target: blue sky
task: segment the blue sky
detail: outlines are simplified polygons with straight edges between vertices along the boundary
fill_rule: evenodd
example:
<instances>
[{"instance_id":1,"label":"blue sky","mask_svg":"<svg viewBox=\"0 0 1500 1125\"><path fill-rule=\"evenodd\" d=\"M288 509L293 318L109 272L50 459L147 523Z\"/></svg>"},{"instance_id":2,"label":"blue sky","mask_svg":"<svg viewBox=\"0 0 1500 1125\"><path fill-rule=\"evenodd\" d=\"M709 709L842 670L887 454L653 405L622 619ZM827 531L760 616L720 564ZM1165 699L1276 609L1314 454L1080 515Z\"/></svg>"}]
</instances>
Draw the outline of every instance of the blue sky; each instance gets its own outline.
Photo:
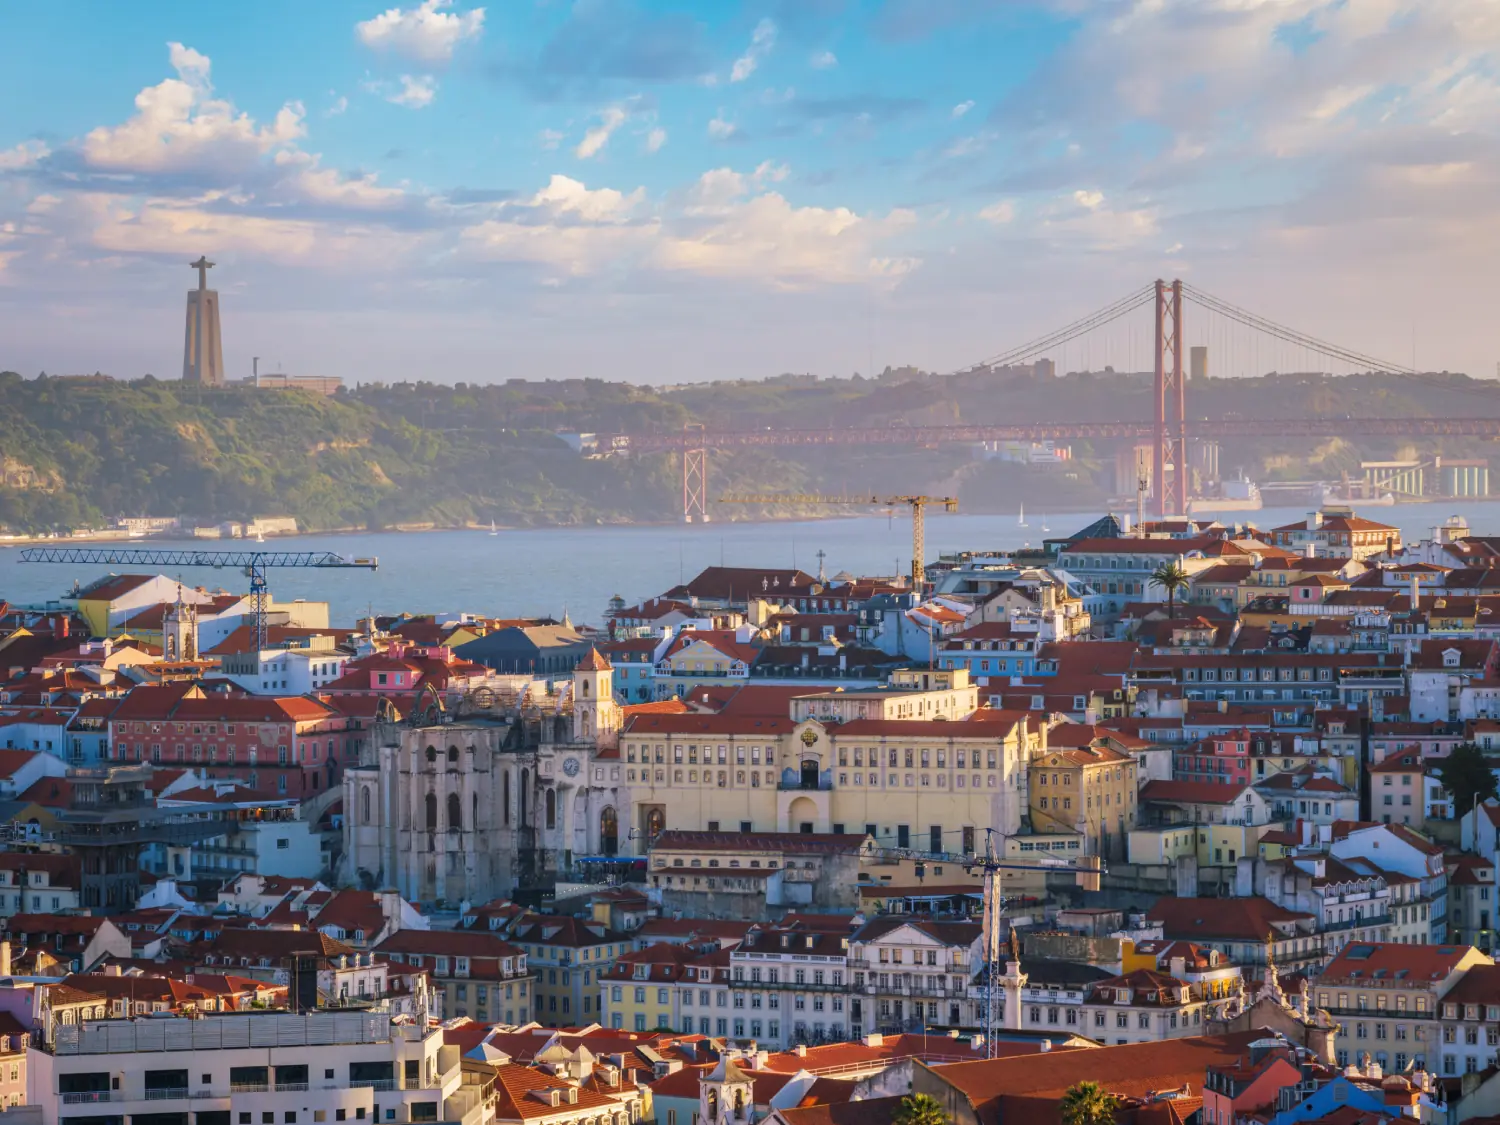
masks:
<instances>
[{"instance_id":1,"label":"blue sky","mask_svg":"<svg viewBox=\"0 0 1500 1125\"><path fill-rule=\"evenodd\" d=\"M189 258L215 258L230 373L248 373L251 354L293 371L366 379L494 379L595 374L653 383L802 371L839 374L897 363L953 368L1035 335L1159 276L1176 276L1299 327L1373 352L1488 376L1500 352L1489 326L1500 229L1500 8L1490 0L780 0L765 3L525 0L485 5L429 0L400 7L323 0L316 4L61 3L4 8L0 34L11 48L0 83L0 368L176 374Z\"/></svg>"}]
</instances>

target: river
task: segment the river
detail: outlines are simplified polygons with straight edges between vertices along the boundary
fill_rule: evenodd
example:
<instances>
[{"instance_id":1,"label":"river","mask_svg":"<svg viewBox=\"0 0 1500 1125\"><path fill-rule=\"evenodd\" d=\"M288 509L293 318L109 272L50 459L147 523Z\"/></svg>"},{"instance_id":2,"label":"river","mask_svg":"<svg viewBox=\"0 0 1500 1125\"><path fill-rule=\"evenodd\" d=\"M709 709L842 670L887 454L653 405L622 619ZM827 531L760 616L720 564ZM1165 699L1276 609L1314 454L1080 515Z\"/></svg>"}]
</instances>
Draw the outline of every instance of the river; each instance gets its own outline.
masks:
<instances>
[{"instance_id":1,"label":"river","mask_svg":"<svg viewBox=\"0 0 1500 1125\"><path fill-rule=\"evenodd\" d=\"M570 615L577 622L599 622L615 593L632 603L661 593L712 564L798 568L816 574L822 550L827 573L886 574L906 569L910 553L910 526L907 518L869 517L763 523L736 522L686 526L621 526L543 529L313 535L277 539L264 545L271 550L320 550L379 558L379 571L294 569L271 571L271 590L279 600L302 598L330 601L333 623L348 625L372 607L377 614L471 611L495 616ZM1003 550L1074 532L1096 517L1088 514L1031 514L1029 528L1018 527L1016 515L928 515L927 556L961 549ZM88 583L111 568L20 563L17 548L0 551L0 597L19 605L38 605L58 598L76 582ZM1366 508L1361 514L1398 527L1405 539L1427 538L1432 527L1456 513L1468 515L1474 534L1500 534L1500 508L1483 502L1450 501ZM1270 508L1220 517L1268 528L1306 518L1305 508ZM231 572L188 569L179 575L185 583L241 591L246 583ZM231 541L172 542L155 540L107 546L242 549L253 544Z\"/></svg>"}]
</instances>

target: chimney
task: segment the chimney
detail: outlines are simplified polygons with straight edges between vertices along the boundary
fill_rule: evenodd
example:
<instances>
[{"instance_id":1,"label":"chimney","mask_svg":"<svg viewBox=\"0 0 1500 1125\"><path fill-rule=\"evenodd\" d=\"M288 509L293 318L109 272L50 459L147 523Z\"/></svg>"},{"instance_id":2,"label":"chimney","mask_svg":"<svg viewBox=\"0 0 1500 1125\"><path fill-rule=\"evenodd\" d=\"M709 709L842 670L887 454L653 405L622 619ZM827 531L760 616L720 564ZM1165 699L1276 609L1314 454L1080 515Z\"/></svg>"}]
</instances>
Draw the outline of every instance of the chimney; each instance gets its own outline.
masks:
<instances>
[{"instance_id":1,"label":"chimney","mask_svg":"<svg viewBox=\"0 0 1500 1125\"><path fill-rule=\"evenodd\" d=\"M11 948L9 940L0 942L0 977L7 977L11 975Z\"/></svg>"},{"instance_id":2,"label":"chimney","mask_svg":"<svg viewBox=\"0 0 1500 1125\"><path fill-rule=\"evenodd\" d=\"M55 631L55 636L66 639L70 636L70 616L65 614L59 618L57 629Z\"/></svg>"},{"instance_id":3,"label":"chimney","mask_svg":"<svg viewBox=\"0 0 1500 1125\"><path fill-rule=\"evenodd\" d=\"M794 1053L799 1057L805 1058L807 1054L807 1048L805 1044L799 1043L794 1048Z\"/></svg>"},{"instance_id":4,"label":"chimney","mask_svg":"<svg viewBox=\"0 0 1500 1125\"><path fill-rule=\"evenodd\" d=\"M1306 524L1306 530L1312 531L1321 529L1323 520L1321 511L1308 512Z\"/></svg>"},{"instance_id":5,"label":"chimney","mask_svg":"<svg viewBox=\"0 0 1500 1125\"><path fill-rule=\"evenodd\" d=\"M1039 1051L1043 1053L1049 1052L1052 1048L1052 1044L1050 1039L1042 1039L1039 1044Z\"/></svg>"},{"instance_id":6,"label":"chimney","mask_svg":"<svg viewBox=\"0 0 1500 1125\"><path fill-rule=\"evenodd\" d=\"M1416 613L1419 609L1420 603L1420 575L1414 572L1410 577L1410 609L1412 613Z\"/></svg>"}]
</instances>

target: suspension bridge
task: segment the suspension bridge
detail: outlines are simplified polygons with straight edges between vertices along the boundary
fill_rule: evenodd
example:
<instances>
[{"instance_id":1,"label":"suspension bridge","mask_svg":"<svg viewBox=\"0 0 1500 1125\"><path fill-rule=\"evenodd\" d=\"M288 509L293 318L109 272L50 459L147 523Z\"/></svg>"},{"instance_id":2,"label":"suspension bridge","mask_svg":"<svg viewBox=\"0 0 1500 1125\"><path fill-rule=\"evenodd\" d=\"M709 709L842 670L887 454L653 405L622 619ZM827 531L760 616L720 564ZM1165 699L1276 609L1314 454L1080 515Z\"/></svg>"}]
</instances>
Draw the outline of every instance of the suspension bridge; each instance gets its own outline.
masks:
<instances>
[{"instance_id":1,"label":"suspension bridge","mask_svg":"<svg viewBox=\"0 0 1500 1125\"><path fill-rule=\"evenodd\" d=\"M681 454L684 521L702 521L707 513L709 450L767 446L920 445L1014 441L1113 440L1150 443L1153 504L1160 517L1186 513L1192 485L1188 462L1189 424L1194 439L1206 441L1264 437L1349 438L1500 438L1500 386L1486 409L1451 417L1357 417L1344 413L1289 418L1189 417L1187 392L1190 372L1185 362L1188 344L1205 368L1210 349L1221 366L1233 374L1258 375L1277 370L1324 374L1384 374L1450 391L1464 389L1451 381L1318 338L1263 317L1181 281L1156 281L1056 330L945 375L952 376L1025 367L1068 371L1070 358L1091 372L1096 355L1111 373L1115 357L1126 361L1123 370L1154 370L1153 417L1115 420L1037 420L992 424L718 428L692 424L679 431L598 435L598 452L609 455L673 452ZM1190 339L1185 306L1194 306L1198 329ZM1150 363L1136 367L1142 346L1149 349ZM1151 322L1140 325L1143 309Z\"/></svg>"}]
</instances>

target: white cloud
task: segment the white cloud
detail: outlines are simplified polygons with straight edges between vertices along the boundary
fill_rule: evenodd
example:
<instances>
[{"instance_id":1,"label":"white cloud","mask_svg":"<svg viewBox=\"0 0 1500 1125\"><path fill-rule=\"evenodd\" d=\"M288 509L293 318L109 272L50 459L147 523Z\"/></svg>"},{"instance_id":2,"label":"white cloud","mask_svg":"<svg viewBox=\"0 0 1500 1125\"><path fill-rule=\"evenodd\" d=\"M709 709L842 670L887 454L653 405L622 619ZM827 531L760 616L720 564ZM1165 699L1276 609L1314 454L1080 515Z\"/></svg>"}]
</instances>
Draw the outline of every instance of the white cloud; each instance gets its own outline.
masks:
<instances>
[{"instance_id":1,"label":"white cloud","mask_svg":"<svg viewBox=\"0 0 1500 1125\"><path fill-rule=\"evenodd\" d=\"M485 17L485 8L476 8L462 13L443 11L451 6L451 0L424 0L418 7L410 9L393 8L356 25L356 35L363 44L371 49L387 51L424 63L437 64L448 61L461 42L476 38L481 34Z\"/></svg>"},{"instance_id":2,"label":"white cloud","mask_svg":"<svg viewBox=\"0 0 1500 1125\"><path fill-rule=\"evenodd\" d=\"M1102 193L1096 190L1090 190L1079 189L1072 193L1073 200L1081 207L1090 211L1097 211L1104 202L1104 197Z\"/></svg>"},{"instance_id":3,"label":"white cloud","mask_svg":"<svg viewBox=\"0 0 1500 1125\"><path fill-rule=\"evenodd\" d=\"M385 95L387 101L403 107L417 109L426 107L434 100L437 86L436 79L431 75L415 76L403 74L400 78L400 88Z\"/></svg>"},{"instance_id":4,"label":"white cloud","mask_svg":"<svg viewBox=\"0 0 1500 1125\"><path fill-rule=\"evenodd\" d=\"M951 117L955 119L961 118L965 115L974 107L975 103L973 100L968 100L954 106L951 111Z\"/></svg>"},{"instance_id":5,"label":"white cloud","mask_svg":"<svg viewBox=\"0 0 1500 1125\"><path fill-rule=\"evenodd\" d=\"M82 142L82 154L90 166L100 170L135 173L242 168L257 161L262 155L295 142L305 134L305 111L299 102L287 102L269 125L261 127L227 101L212 97L209 58L174 42L169 45L171 61L179 76L142 90L135 99L136 113L123 124L115 127L101 126L89 132Z\"/></svg>"},{"instance_id":6,"label":"white cloud","mask_svg":"<svg viewBox=\"0 0 1500 1125\"><path fill-rule=\"evenodd\" d=\"M645 142L645 150L649 153L656 153L664 146L667 140L667 131L661 127L654 127L648 132Z\"/></svg>"},{"instance_id":7,"label":"white cloud","mask_svg":"<svg viewBox=\"0 0 1500 1125\"><path fill-rule=\"evenodd\" d=\"M1001 200L982 209L978 214L981 219L997 225L1003 225L1009 223L1015 218L1016 212L1014 201L1008 200Z\"/></svg>"},{"instance_id":8,"label":"white cloud","mask_svg":"<svg viewBox=\"0 0 1500 1125\"><path fill-rule=\"evenodd\" d=\"M21 170L33 166L51 153L49 147L40 141L27 141L7 150L0 150L0 172Z\"/></svg>"},{"instance_id":9,"label":"white cloud","mask_svg":"<svg viewBox=\"0 0 1500 1125\"><path fill-rule=\"evenodd\" d=\"M499 216L463 229L460 239L467 251L483 259L522 262L543 266L569 277L594 273L626 256L645 250L660 225L654 216L633 221L644 200L643 188L627 194L608 188L590 189L582 183L562 175L553 175L547 186L528 199L501 206Z\"/></svg>"},{"instance_id":10,"label":"white cloud","mask_svg":"<svg viewBox=\"0 0 1500 1125\"><path fill-rule=\"evenodd\" d=\"M875 250L878 242L910 225L914 216L898 210L879 220L862 216L847 208L795 207L776 191L746 197L753 179L723 168L703 174L689 195L689 213L698 220L683 229L668 224L652 251L651 264L666 270L719 278L745 280L779 289L800 289L815 286L897 278L917 265L912 259L883 257Z\"/></svg>"},{"instance_id":11,"label":"white cloud","mask_svg":"<svg viewBox=\"0 0 1500 1125\"><path fill-rule=\"evenodd\" d=\"M790 174L790 167L784 163L777 164L770 160L766 160L757 166L752 177L757 185L784 181Z\"/></svg>"},{"instance_id":12,"label":"white cloud","mask_svg":"<svg viewBox=\"0 0 1500 1125\"><path fill-rule=\"evenodd\" d=\"M773 48L777 32L776 24L769 19L762 19L753 31L751 41L744 54L734 61L730 74L730 82L735 83L748 79L756 70L760 62Z\"/></svg>"},{"instance_id":13,"label":"white cloud","mask_svg":"<svg viewBox=\"0 0 1500 1125\"><path fill-rule=\"evenodd\" d=\"M557 149L565 136L562 132L550 129L544 129L538 134L540 146L546 151L552 151Z\"/></svg>"},{"instance_id":14,"label":"white cloud","mask_svg":"<svg viewBox=\"0 0 1500 1125\"><path fill-rule=\"evenodd\" d=\"M347 96L336 95L333 102L325 112L325 116L330 117L341 115L347 111L349 103Z\"/></svg>"},{"instance_id":15,"label":"white cloud","mask_svg":"<svg viewBox=\"0 0 1500 1125\"><path fill-rule=\"evenodd\" d=\"M727 140L737 132L737 125L724 119L722 109L718 114L708 123L707 130L709 137L716 140Z\"/></svg>"},{"instance_id":16,"label":"white cloud","mask_svg":"<svg viewBox=\"0 0 1500 1125\"><path fill-rule=\"evenodd\" d=\"M589 159L598 154L607 144L613 132L627 120L628 115L624 109L618 106L611 106L602 111L599 116L599 123L586 131L585 135L575 150L575 156L581 159Z\"/></svg>"},{"instance_id":17,"label":"white cloud","mask_svg":"<svg viewBox=\"0 0 1500 1125\"><path fill-rule=\"evenodd\" d=\"M832 68L838 66L838 59L831 50L823 50L813 54L808 62L811 67L819 70Z\"/></svg>"}]
</instances>

